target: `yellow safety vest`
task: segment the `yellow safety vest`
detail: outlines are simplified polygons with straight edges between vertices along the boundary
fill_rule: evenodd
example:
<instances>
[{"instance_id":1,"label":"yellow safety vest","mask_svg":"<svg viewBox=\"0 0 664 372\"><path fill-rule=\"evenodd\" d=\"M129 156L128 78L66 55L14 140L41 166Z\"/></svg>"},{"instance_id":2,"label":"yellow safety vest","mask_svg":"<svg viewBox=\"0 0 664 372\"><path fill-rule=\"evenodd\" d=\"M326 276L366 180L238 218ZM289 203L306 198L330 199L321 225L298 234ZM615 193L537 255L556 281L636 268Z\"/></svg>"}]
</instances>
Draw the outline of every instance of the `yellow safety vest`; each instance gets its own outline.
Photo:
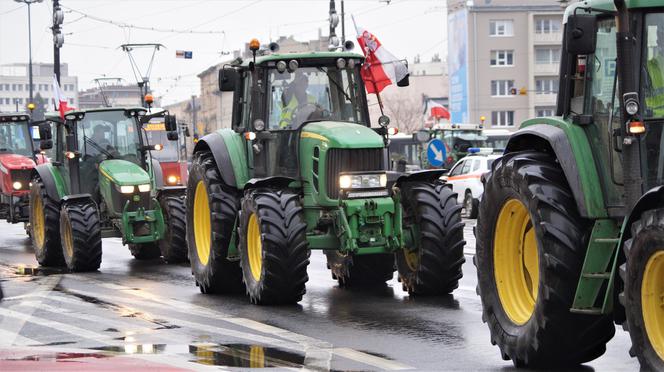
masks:
<instances>
[{"instance_id":1,"label":"yellow safety vest","mask_svg":"<svg viewBox=\"0 0 664 372\"><path fill-rule=\"evenodd\" d=\"M650 88L645 99L647 107L652 110L655 117L664 117L664 71L662 67L664 61L660 55L648 61L647 64L648 73L650 78Z\"/></svg>"},{"instance_id":2,"label":"yellow safety vest","mask_svg":"<svg viewBox=\"0 0 664 372\"><path fill-rule=\"evenodd\" d=\"M281 129L285 128L291 124L292 124L292 120L294 111L299 107L299 103L294 94L289 102L282 110L279 125ZM315 97L308 94L307 97L309 103L314 104L318 102Z\"/></svg>"}]
</instances>

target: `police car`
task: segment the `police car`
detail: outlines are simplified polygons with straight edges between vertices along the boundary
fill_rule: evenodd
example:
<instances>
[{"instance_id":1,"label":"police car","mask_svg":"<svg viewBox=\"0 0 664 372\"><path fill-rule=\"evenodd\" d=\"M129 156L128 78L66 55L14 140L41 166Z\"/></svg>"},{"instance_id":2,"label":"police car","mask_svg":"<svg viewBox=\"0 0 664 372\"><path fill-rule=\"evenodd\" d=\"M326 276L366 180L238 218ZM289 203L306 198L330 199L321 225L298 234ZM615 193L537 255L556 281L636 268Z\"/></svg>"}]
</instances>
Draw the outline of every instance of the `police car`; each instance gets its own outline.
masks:
<instances>
[{"instance_id":1,"label":"police car","mask_svg":"<svg viewBox=\"0 0 664 372\"><path fill-rule=\"evenodd\" d=\"M481 176L485 173L489 171L494 160L503 155L499 153L495 153L493 148L468 148L469 155L461 159L453 166L448 174L443 177L447 182L452 185L453 189L458 195L458 202L463 204L462 217L467 218L477 218L479 202L484 191Z\"/></svg>"}]
</instances>

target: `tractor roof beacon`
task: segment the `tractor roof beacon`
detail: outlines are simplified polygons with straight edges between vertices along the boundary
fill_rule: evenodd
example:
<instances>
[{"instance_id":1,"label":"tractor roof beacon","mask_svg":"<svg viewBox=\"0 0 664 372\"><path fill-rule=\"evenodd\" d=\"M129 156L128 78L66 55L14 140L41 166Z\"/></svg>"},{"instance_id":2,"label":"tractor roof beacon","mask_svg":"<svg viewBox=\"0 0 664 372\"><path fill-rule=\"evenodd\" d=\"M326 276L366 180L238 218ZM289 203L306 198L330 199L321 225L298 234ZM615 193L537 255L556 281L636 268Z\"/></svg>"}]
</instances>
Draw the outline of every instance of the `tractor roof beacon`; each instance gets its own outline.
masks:
<instances>
[{"instance_id":1,"label":"tractor roof beacon","mask_svg":"<svg viewBox=\"0 0 664 372\"><path fill-rule=\"evenodd\" d=\"M310 249L325 250L332 276L345 286L365 282L383 283L393 277L396 262L405 289L412 293L431 294L449 293L457 287L463 261L462 223L455 197L449 187L437 181L441 171L426 171L403 175L387 171L388 128L370 128L364 84L359 74L364 58L352 52L327 52L260 55L258 40L253 40L250 45L255 54L253 59L236 61L220 70L220 90L234 93L232 128L219 130L200 139L195 147L187 188L187 235L192 269L196 283L204 293L246 291L254 304L296 303L304 295ZM421 239L424 234L435 234L434 239ZM426 209L432 213L421 214Z\"/></svg>"},{"instance_id":2,"label":"tractor roof beacon","mask_svg":"<svg viewBox=\"0 0 664 372\"><path fill-rule=\"evenodd\" d=\"M485 192L479 210L476 263L485 321L489 322L492 342L498 345L504 358L510 359L518 366L538 367L567 366L590 361L602 355L615 331L614 321L628 330L633 344L630 354L636 356L645 370L664 370L664 186L664 41L664 0L590 0L569 5L565 13L557 117L526 120L510 138L503 157L495 161L491 173L486 177Z\"/></svg>"},{"instance_id":3,"label":"tractor roof beacon","mask_svg":"<svg viewBox=\"0 0 664 372\"><path fill-rule=\"evenodd\" d=\"M184 236L184 187L165 187L154 175L150 152L159 150L163 145L146 143L141 134L144 125L152 118L144 108L102 108L67 112L63 121L58 117L49 117L39 128L42 149L56 148L53 163L39 165L35 168L30 193L30 222L33 245L38 262L44 266L66 265L70 271L87 271L99 269L101 261L101 237L121 237L124 244L128 244L131 252L138 259L157 258L162 255L167 262L186 260L186 246ZM175 118L167 113L158 113L165 116L166 128L175 132Z\"/></svg>"}]
</instances>

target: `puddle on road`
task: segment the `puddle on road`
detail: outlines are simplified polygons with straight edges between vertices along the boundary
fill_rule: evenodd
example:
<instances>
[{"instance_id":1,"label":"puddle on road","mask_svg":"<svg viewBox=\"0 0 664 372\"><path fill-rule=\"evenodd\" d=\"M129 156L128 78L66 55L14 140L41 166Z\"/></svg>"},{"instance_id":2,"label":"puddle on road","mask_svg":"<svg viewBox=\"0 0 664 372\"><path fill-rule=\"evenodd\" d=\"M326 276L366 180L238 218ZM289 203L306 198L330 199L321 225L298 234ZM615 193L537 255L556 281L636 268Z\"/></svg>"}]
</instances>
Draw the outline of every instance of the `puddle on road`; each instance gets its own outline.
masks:
<instances>
[{"instance_id":1,"label":"puddle on road","mask_svg":"<svg viewBox=\"0 0 664 372\"><path fill-rule=\"evenodd\" d=\"M303 368L305 358L304 354L297 353L276 348L244 344L211 344L178 345L156 344L132 344L94 348L92 350L122 354L152 354L185 355L189 361L205 365L246 368Z\"/></svg>"}]
</instances>

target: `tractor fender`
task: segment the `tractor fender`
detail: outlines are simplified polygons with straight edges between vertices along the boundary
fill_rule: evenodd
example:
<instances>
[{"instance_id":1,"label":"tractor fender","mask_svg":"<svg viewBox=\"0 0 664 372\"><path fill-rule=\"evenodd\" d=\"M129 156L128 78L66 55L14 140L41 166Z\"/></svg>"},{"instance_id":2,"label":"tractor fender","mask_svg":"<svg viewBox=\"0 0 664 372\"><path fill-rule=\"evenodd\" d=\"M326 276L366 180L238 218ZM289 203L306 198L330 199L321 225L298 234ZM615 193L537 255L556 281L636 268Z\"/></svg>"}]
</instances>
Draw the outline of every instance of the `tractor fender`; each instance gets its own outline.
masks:
<instances>
[{"instance_id":1,"label":"tractor fender","mask_svg":"<svg viewBox=\"0 0 664 372\"><path fill-rule=\"evenodd\" d=\"M259 178L252 178L245 184L244 189L245 191L262 187L275 187L280 189L287 188L291 183L297 181L293 178L281 176L271 176L273 177Z\"/></svg>"},{"instance_id":2,"label":"tractor fender","mask_svg":"<svg viewBox=\"0 0 664 372\"><path fill-rule=\"evenodd\" d=\"M664 186L658 186L651 189L641 196L623 222L620 245L622 247L623 243L631 237L631 225L640 218L641 214L645 211L664 207ZM622 249L620 254L623 254Z\"/></svg>"},{"instance_id":3,"label":"tractor fender","mask_svg":"<svg viewBox=\"0 0 664 372\"><path fill-rule=\"evenodd\" d=\"M448 170L444 169L434 169L432 170L424 170L406 174L400 175L396 180L396 186L400 186L400 185L405 182L422 181L435 182ZM390 178L388 174L388 184Z\"/></svg>"},{"instance_id":4,"label":"tractor fender","mask_svg":"<svg viewBox=\"0 0 664 372\"><path fill-rule=\"evenodd\" d=\"M61 199L56 183L55 179L49 167L51 166L50 163L42 164L34 168L32 177L34 178L37 174L43 183L46 190L48 196L53 200L58 201Z\"/></svg>"},{"instance_id":5,"label":"tractor fender","mask_svg":"<svg viewBox=\"0 0 664 372\"><path fill-rule=\"evenodd\" d=\"M514 133L509 140L505 150L505 154L513 152L526 150L547 151L552 151L559 163L563 171L574 196L577 207L581 216L588 216L588 211L586 207L586 200L581 183L581 179L572 147L565 133L562 129L551 125L536 124L521 129Z\"/></svg>"},{"instance_id":6,"label":"tractor fender","mask_svg":"<svg viewBox=\"0 0 664 372\"><path fill-rule=\"evenodd\" d=\"M193 151L194 154L199 151L209 150L212 154L216 164L221 174L223 182L228 186L234 187L237 185L234 171L232 165L232 161L226 144L222 136L215 132L216 133L211 133L201 138L196 144Z\"/></svg>"},{"instance_id":7,"label":"tractor fender","mask_svg":"<svg viewBox=\"0 0 664 372\"><path fill-rule=\"evenodd\" d=\"M155 184L155 188L158 189L163 188L164 186L163 172L160 164L158 160L151 158L151 166L154 178Z\"/></svg>"},{"instance_id":8,"label":"tractor fender","mask_svg":"<svg viewBox=\"0 0 664 372\"><path fill-rule=\"evenodd\" d=\"M156 190L156 196L157 200L161 200L162 197L165 196L171 195L176 196L182 196L186 194L186 186L167 186L165 187L161 187Z\"/></svg>"},{"instance_id":9,"label":"tractor fender","mask_svg":"<svg viewBox=\"0 0 664 372\"><path fill-rule=\"evenodd\" d=\"M97 204L94 200L91 194L77 194L67 195L62 198L61 201L63 205L70 204L81 201L89 201L97 205Z\"/></svg>"}]
</instances>

